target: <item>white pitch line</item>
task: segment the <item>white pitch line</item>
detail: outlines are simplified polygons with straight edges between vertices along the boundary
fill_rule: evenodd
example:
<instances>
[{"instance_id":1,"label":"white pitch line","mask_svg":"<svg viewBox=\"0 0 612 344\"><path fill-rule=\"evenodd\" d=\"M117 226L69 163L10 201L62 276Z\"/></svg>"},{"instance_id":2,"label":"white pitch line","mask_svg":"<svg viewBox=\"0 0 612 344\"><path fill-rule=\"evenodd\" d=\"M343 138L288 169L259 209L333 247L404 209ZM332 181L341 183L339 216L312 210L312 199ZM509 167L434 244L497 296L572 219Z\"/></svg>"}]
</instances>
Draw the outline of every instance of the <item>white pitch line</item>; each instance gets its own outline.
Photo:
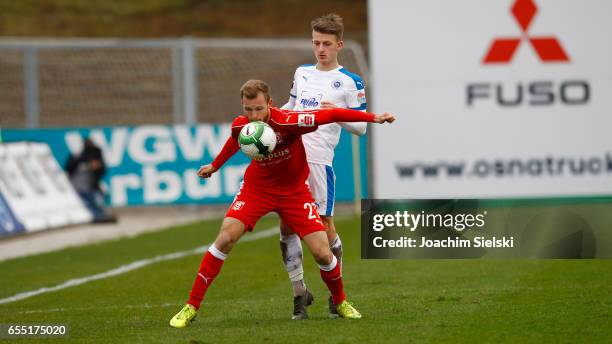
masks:
<instances>
[{"instance_id":1,"label":"white pitch line","mask_svg":"<svg viewBox=\"0 0 612 344\"><path fill-rule=\"evenodd\" d=\"M95 311L117 309L132 309L130 308L147 309L158 308L175 307L181 304L176 302L168 302L160 304L148 304L148 303L136 305L120 305L102 306L80 307L38 309L33 309L12 312L11 314L24 314L47 313L69 312L82 311ZM247 305L250 303L245 300L208 300L207 302L209 306L215 305L215 306L228 304L235 305Z\"/></svg>"},{"instance_id":2,"label":"white pitch line","mask_svg":"<svg viewBox=\"0 0 612 344\"><path fill-rule=\"evenodd\" d=\"M52 287L45 287L35 290L19 293L10 297L0 299L0 304L5 304L18 301L46 293L53 292L71 287L85 284L89 282L104 279L111 277L120 275L156 263L181 258L187 256L205 253L210 244L191 249L158 256L152 258L135 261L130 263L102 273L69 280ZM279 228L276 227L253 233L243 238L238 242L244 242L253 241L272 236L273 235L279 233Z\"/></svg>"},{"instance_id":3,"label":"white pitch line","mask_svg":"<svg viewBox=\"0 0 612 344\"><path fill-rule=\"evenodd\" d=\"M170 307L174 307L178 304L175 302L173 303L166 303L154 305L148 304L133 305L111 306L96 306L88 307L66 308L54 308L46 309L30 310L13 312L13 314L24 314L47 313L65 312L84 311L104 310L117 309L129 309L133 308L144 309L157 308Z\"/></svg>"}]
</instances>

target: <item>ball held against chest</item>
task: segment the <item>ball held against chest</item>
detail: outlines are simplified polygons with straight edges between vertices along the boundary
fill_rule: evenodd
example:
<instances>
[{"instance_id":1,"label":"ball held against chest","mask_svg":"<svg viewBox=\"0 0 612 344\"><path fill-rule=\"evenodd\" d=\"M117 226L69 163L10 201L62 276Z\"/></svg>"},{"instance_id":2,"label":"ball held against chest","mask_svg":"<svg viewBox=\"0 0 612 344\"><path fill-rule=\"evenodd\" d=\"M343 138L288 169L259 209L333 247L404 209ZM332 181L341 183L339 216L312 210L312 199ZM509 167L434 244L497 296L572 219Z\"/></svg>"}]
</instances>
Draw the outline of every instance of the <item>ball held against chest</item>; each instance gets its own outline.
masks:
<instances>
[{"instance_id":1,"label":"ball held against chest","mask_svg":"<svg viewBox=\"0 0 612 344\"><path fill-rule=\"evenodd\" d=\"M250 122L241 129L238 139L238 142L241 150L248 156L254 159L258 159L263 158L272 153L276 146L277 140L275 132L267 123L259 121Z\"/></svg>"}]
</instances>

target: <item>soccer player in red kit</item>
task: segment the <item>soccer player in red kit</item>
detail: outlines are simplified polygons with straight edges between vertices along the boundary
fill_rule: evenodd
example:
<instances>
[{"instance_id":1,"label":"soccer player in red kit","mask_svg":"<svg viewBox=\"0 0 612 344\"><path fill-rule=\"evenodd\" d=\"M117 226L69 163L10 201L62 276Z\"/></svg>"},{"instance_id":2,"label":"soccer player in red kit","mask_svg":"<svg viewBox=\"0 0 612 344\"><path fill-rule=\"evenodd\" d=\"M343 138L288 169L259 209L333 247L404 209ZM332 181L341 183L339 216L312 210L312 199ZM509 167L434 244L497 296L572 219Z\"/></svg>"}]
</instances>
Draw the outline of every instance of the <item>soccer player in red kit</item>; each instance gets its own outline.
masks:
<instances>
[{"instance_id":1,"label":"soccer player in red kit","mask_svg":"<svg viewBox=\"0 0 612 344\"><path fill-rule=\"evenodd\" d=\"M206 292L219 272L224 261L236 242L247 232L252 231L257 221L268 212L277 212L282 220L286 222L307 245L319 266L321 277L331 293L333 302L340 316L351 319L361 318L361 314L347 301L343 288L340 266L330 250L326 234L306 181L309 174L304 147L301 140L301 135L316 130L319 125L335 122L393 122L396 117L387 113L378 115L340 108L308 111L295 111L281 110L273 107L268 85L260 80L249 80L241 87L241 96L244 114L233 121L231 135L222 150L212 163L201 167L197 174L203 178L208 178L215 172L235 153L239 150L237 139L242 127L252 121L263 121L268 123L277 134L277 144L275 150L266 158L252 161L246 170L241 188L227 212L216 240L205 253L186 305L170 321L170 325L177 328L186 327L195 317Z\"/></svg>"}]
</instances>

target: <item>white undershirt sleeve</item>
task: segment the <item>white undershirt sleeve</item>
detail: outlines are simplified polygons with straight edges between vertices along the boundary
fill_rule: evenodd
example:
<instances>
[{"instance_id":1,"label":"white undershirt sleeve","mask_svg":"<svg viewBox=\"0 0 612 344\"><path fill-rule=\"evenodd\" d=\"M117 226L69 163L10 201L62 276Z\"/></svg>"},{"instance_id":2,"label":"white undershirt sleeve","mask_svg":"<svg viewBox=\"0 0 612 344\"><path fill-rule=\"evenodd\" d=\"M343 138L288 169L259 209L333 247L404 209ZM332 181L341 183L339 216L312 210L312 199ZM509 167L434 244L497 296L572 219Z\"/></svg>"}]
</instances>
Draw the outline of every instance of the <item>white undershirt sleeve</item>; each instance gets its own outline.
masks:
<instances>
[{"instance_id":1,"label":"white undershirt sleeve","mask_svg":"<svg viewBox=\"0 0 612 344\"><path fill-rule=\"evenodd\" d=\"M338 124L353 134L360 136L362 136L366 134L367 128L367 122L339 122Z\"/></svg>"}]
</instances>

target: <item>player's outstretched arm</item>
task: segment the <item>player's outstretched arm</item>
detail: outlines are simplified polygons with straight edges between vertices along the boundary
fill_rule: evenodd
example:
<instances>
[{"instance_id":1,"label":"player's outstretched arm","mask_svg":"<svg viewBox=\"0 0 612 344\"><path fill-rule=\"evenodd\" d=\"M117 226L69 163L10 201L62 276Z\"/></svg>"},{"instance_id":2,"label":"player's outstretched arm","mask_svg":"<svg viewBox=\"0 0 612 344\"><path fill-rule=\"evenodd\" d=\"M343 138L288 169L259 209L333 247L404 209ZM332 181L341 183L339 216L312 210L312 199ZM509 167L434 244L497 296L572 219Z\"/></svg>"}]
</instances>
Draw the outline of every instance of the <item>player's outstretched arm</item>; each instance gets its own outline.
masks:
<instances>
[{"instance_id":1,"label":"player's outstretched arm","mask_svg":"<svg viewBox=\"0 0 612 344\"><path fill-rule=\"evenodd\" d=\"M300 121L304 122L307 116L313 116L314 118L313 124L319 125L337 122L367 122L382 123L387 122L392 123L396 117L389 113L385 113L378 115L357 110L337 108L332 109L323 109L312 113L300 115ZM305 123L297 123L302 126L305 126Z\"/></svg>"},{"instance_id":2,"label":"player's outstretched arm","mask_svg":"<svg viewBox=\"0 0 612 344\"><path fill-rule=\"evenodd\" d=\"M339 122L365 122L382 123L395 121L395 116L389 113L385 113L378 115L357 110L338 108L332 109L324 109L312 111L296 112L285 112L289 115L287 118L287 124L293 124L298 134L302 135L316 130L318 126L330 123ZM295 114L298 116L293 116Z\"/></svg>"},{"instance_id":3,"label":"player's outstretched arm","mask_svg":"<svg viewBox=\"0 0 612 344\"><path fill-rule=\"evenodd\" d=\"M218 170L218 169L211 164L207 164L200 167L197 173L199 177L203 178L207 178L212 177L210 176Z\"/></svg>"},{"instance_id":4,"label":"player's outstretched arm","mask_svg":"<svg viewBox=\"0 0 612 344\"><path fill-rule=\"evenodd\" d=\"M395 116L389 113L385 112L385 113L377 115L374 116L374 122L377 123L381 124L386 122L391 123L395 121Z\"/></svg>"},{"instance_id":5,"label":"player's outstretched arm","mask_svg":"<svg viewBox=\"0 0 612 344\"><path fill-rule=\"evenodd\" d=\"M358 136L362 136L366 134L367 128L367 122L338 122L338 124L351 133ZM330 109L337 108L336 105L328 101L322 101L320 107L323 109Z\"/></svg>"}]
</instances>

